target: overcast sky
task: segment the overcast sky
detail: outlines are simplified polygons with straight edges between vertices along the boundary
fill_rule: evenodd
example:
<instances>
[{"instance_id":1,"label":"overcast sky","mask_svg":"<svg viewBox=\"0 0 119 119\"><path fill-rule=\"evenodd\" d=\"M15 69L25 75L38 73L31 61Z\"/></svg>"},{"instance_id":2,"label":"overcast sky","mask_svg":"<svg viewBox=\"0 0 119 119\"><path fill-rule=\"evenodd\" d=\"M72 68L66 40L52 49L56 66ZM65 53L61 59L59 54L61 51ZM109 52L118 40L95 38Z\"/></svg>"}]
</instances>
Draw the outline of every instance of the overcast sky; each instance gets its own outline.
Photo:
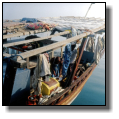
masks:
<instances>
[{"instance_id":1,"label":"overcast sky","mask_svg":"<svg viewBox=\"0 0 119 119\"><path fill-rule=\"evenodd\" d=\"M66 16L79 16L84 17L90 5L90 3L3 3L3 19L20 19L24 17L32 18L49 17ZM96 3L94 4L93 4L87 16L88 17L98 17L105 18L105 3Z\"/></svg>"}]
</instances>

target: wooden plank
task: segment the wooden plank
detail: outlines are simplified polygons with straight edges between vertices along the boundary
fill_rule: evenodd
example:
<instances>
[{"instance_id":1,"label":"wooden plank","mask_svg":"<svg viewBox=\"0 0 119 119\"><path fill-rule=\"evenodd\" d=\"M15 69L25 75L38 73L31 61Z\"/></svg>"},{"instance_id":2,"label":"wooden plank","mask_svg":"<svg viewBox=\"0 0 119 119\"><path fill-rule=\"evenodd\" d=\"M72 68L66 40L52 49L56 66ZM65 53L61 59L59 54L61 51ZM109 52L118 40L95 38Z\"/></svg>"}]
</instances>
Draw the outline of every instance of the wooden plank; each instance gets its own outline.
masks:
<instances>
[{"instance_id":1,"label":"wooden plank","mask_svg":"<svg viewBox=\"0 0 119 119\"><path fill-rule=\"evenodd\" d=\"M20 28L25 26L27 24L22 23L10 22L6 23L8 22L4 23L3 24L3 28L9 29ZM16 23L16 24L15 25L15 23Z\"/></svg>"},{"instance_id":2,"label":"wooden plank","mask_svg":"<svg viewBox=\"0 0 119 119\"><path fill-rule=\"evenodd\" d=\"M11 55L12 54L4 53L3 52L3 57L10 57Z\"/></svg>"},{"instance_id":3,"label":"wooden plank","mask_svg":"<svg viewBox=\"0 0 119 119\"><path fill-rule=\"evenodd\" d=\"M33 68L37 66L37 63L30 61L29 64L29 69Z\"/></svg>"},{"instance_id":4,"label":"wooden plank","mask_svg":"<svg viewBox=\"0 0 119 119\"><path fill-rule=\"evenodd\" d=\"M54 49L51 54L51 58L55 57L54 56Z\"/></svg>"},{"instance_id":5,"label":"wooden plank","mask_svg":"<svg viewBox=\"0 0 119 119\"><path fill-rule=\"evenodd\" d=\"M66 34L70 33L68 32L70 31L66 31L62 32L52 35L40 38L36 38L34 39L28 40L17 42L5 44L3 44L3 47L8 47L18 45L27 43L31 42L38 41L51 38L54 37Z\"/></svg>"},{"instance_id":6,"label":"wooden plank","mask_svg":"<svg viewBox=\"0 0 119 119\"><path fill-rule=\"evenodd\" d=\"M16 26L11 26L6 28L10 30L11 29L13 29L20 28L26 26L24 25L20 25Z\"/></svg>"},{"instance_id":7,"label":"wooden plank","mask_svg":"<svg viewBox=\"0 0 119 119\"><path fill-rule=\"evenodd\" d=\"M63 58L63 45L61 48L61 58Z\"/></svg>"},{"instance_id":8,"label":"wooden plank","mask_svg":"<svg viewBox=\"0 0 119 119\"><path fill-rule=\"evenodd\" d=\"M7 30L3 30L3 34L7 32Z\"/></svg>"},{"instance_id":9,"label":"wooden plank","mask_svg":"<svg viewBox=\"0 0 119 119\"><path fill-rule=\"evenodd\" d=\"M24 34L20 32L18 32L14 34L3 35L3 39L14 37L21 36Z\"/></svg>"},{"instance_id":10,"label":"wooden plank","mask_svg":"<svg viewBox=\"0 0 119 119\"><path fill-rule=\"evenodd\" d=\"M29 57L27 57L27 69L29 69Z\"/></svg>"},{"instance_id":11,"label":"wooden plank","mask_svg":"<svg viewBox=\"0 0 119 119\"><path fill-rule=\"evenodd\" d=\"M3 30L3 33L8 32L6 33L17 32L19 31L17 29L13 29L11 30ZM4 35L2 36L7 36L5 35ZM3 38L3 40L4 40L4 39Z\"/></svg>"},{"instance_id":12,"label":"wooden plank","mask_svg":"<svg viewBox=\"0 0 119 119\"><path fill-rule=\"evenodd\" d=\"M87 36L93 33L89 32L86 32L84 33L83 33L77 36L67 39L63 41L57 42L59 43L54 43L50 45L49 45L39 48L25 52L26 53L21 53L20 55L24 58L30 57L36 55L45 51L46 51L56 48L60 46L65 45L71 42L75 41L79 39ZM98 28L90 30L93 32L96 32L106 27L105 26L105 25L102 26Z\"/></svg>"},{"instance_id":13,"label":"wooden plank","mask_svg":"<svg viewBox=\"0 0 119 119\"><path fill-rule=\"evenodd\" d=\"M3 35L3 39L8 38L16 37L26 35L38 33L47 31L45 29L36 30L32 30L26 31L22 29L23 30L16 33L12 34ZM6 31L8 32L15 31L17 31L15 29L11 30L10 29ZM49 30L48 31L52 31L50 30ZM27 29L26 28L26 30L27 30ZM4 30L4 32L5 32L5 31Z\"/></svg>"}]
</instances>

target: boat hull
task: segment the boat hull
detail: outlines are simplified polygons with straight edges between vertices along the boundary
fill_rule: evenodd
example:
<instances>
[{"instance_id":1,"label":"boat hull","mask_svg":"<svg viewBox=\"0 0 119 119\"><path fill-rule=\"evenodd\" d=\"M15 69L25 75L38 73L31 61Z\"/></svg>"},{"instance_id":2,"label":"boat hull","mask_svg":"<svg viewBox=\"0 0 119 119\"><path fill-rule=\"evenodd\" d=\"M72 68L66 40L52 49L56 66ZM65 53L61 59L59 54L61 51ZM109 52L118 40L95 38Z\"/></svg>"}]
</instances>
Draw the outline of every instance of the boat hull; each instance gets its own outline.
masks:
<instances>
[{"instance_id":1,"label":"boat hull","mask_svg":"<svg viewBox=\"0 0 119 119\"><path fill-rule=\"evenodd\" d=\"M70 105L76 98L79 94L83 88L85 84L89 78L92 74L92 73L96 67L97 66L94 62L93 65L94 65L91 71L87 76L87 78L86 76L82 83L78 86L77 87L74 91L72 91L70 95L69 95L61 101L55 105ZM105 51L105 49L103 49L101 53L101 57L102 57ZM80 76L79 79L80 81ZM77 78L77 80L78 80L78 79Z\"/></svg>"},{"instance_id":2,"label":"boat hull","mask_svg":"<svg viewBox=\"0 0 119 119\"><path fill-rule=\"evenodd\" d=\"M72 93L65 98L57 104L55 105L70 105L76 98L79 94L83 88L85 84L89 78L92 74L93 70L94 70L96 66L96 64L92 70L84 80L81 84L82 85L80 85L73 91L72 92Z\"/></svg>"}]
</instances>

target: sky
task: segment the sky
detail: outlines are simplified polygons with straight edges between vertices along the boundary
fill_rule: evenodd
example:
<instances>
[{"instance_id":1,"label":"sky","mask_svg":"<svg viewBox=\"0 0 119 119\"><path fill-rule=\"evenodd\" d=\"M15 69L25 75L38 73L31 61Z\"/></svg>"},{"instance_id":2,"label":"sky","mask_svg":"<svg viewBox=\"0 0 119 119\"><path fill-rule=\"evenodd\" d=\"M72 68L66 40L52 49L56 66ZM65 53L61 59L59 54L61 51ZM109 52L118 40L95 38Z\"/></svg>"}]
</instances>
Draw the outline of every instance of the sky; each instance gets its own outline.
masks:
<instances>
[{"instance_id":1,"label":"sky","mask_svg":"<svg viewBox=\"0 0 119 119\"><path fill-rule=\"evenodd\" d=\"M9 20L16 19L20 19L24 17L33 18L47 17L51 17L68 16L79 16L84 17L91 3L3 3L3 19L11 19ZM92 5L90 11L88 13L87 17L98 17L105 18L105 3L96 3Z\"/></svg>"}]
</instances>

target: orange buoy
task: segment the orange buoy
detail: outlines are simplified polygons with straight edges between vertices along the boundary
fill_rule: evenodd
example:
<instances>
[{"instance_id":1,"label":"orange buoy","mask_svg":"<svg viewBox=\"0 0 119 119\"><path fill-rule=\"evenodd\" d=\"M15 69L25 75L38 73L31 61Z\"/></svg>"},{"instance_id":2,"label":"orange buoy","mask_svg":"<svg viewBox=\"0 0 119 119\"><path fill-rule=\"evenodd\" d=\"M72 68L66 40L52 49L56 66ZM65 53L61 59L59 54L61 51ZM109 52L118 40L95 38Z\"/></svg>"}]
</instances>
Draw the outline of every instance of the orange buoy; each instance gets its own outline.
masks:
<instances>
[{"instance_id":1,"label":"orange buoy","mask_svg":"<svg viewBox=\"0 0 119 119\"><path fill-rule=\"evenodd\" d=\"M32 96L28 96L27 106L28 105L37 105L38 99L37 101L36 95Z\"/></svg>"},{"instance_id":2,"label":"orange buoy","mask_svg":"<svg viewBox=\"0 0 119 119\"><path fill-rule=\"evenodd\" d=\"M22 49L27 49L29 47L27 46L23 46Z\"/></svg>"},{"instance_id":3,"label":"orange buoy","mask_svg":"<svg viewBox=\"0 0 119 119\"><path fill-rule=\"evenodd\" d=\"M78 77L74 76L74 80L78 79L76 78Z\"/></svg>"}]
</instances>

